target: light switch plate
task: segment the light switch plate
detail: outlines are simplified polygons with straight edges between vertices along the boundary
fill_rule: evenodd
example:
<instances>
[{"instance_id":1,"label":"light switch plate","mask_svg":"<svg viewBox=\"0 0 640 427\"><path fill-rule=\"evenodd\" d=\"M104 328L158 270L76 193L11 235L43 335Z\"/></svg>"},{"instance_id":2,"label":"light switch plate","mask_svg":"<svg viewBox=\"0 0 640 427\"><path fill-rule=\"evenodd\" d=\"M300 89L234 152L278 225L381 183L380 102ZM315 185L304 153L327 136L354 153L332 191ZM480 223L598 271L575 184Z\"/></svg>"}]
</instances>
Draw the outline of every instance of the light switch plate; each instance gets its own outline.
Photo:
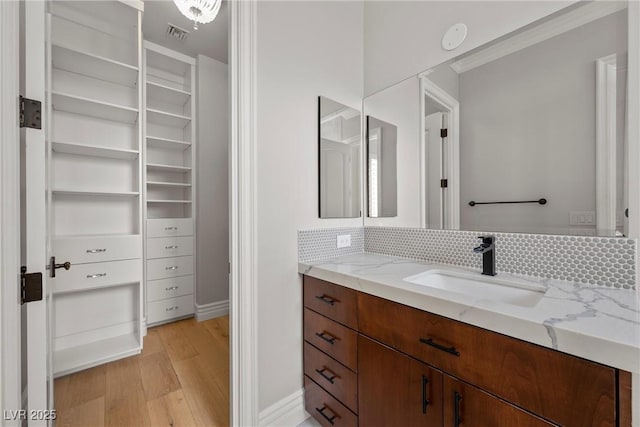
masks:
<instances>
[{"instance_id":1,"label":"light switch plate","mask_svg":"<svg viewBox=\"0 0 640 427\"><path fill-rule=\"evenodd\" d=\"M350 247L351 245L351 234L347 234L343 235L338 235L337 238L337 248L343 248Z\"/></svg>"},{"instance_id":2,"label":"light switch plate","mask_svg":"<svg viewBox=\"0 0 640 427\"><path fill-rule=\"evenodd\" d=\"M580 226L589 225L596 225L596 215L595 211L570 211L569 225L582 225Z\"/></svg>"}]
</instances>

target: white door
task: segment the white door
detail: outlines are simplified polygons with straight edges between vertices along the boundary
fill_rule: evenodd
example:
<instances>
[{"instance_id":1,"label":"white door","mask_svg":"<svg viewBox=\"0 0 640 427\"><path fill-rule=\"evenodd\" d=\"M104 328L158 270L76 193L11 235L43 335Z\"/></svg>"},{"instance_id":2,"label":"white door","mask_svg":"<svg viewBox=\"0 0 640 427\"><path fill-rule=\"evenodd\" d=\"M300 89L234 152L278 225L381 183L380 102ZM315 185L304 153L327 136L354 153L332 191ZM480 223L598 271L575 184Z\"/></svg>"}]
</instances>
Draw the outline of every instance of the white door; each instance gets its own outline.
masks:
<instances>
[{"instance_id":1,"label":"white door","mask_svg":"<svg viewBox=\"0 0 640 427\"><path fill-rule=\"evenodd\" d=\"M44 1L24 1L24 17L20 30L25 42L21 49L21 93L27 98L42 101L41 111L43 116L42 129L25 128L21 130L21 247L22 265L27 267L27 272L42 272L43 280L43 300L26 303L22 307L22 377L23 391L26 387L26 411L25 416L28 426L47 426L53 417L50 412L52 401L52 381L49 345L49 301L47 285L46 255L47 251L46 179L47 173L45 134L46 124L45 79L45 15L46 6Z\"/></svg>"},{"instance_id":2,"label":"white door","mask_svg":"<svg viewBox=\"0 0 640 427\"><path fill-rule=\"evenodd\" d=\"M426 170L425 177L427 181L424 185L428 192L425 196L427 200L426 219L427 228L444 228L445 190L447 189L441 187L441 180L446 178L444 167L445 163L443 146L444 142L441 136L441 129L446 128L446 116L441 112L436 112L427 116L425 122L426 160L425 158Z\"/></svg>"}]
</instances>

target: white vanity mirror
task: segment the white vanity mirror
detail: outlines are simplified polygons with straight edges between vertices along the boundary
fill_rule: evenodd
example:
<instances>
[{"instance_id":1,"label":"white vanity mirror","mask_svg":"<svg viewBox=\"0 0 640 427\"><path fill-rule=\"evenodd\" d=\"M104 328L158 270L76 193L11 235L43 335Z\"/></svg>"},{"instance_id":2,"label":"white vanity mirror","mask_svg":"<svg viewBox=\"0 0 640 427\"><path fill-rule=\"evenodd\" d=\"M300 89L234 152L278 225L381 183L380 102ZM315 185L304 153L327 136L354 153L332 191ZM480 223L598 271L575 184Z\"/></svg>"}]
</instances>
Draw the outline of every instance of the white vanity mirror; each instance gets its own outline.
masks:
<instances>
[{"instance_id":1,"label":"white vanity mirror","mask_svg":"<svg viewBox=\"0 0 640 427\"><path fill-rule=\"evenodd\" d=\"M628 202L627 74L627 2L585 2L575 5L365 98L363 114L380 118L397 126L397 213L392 219L372 214L370 190L365 225L559 234L614 236L628 236L626 211ZM388 187L383 175L380 187Z\"/></svg>"},{"instance_id":2,"label":"white vanity mirror","mask_svg":"<svg viewBox=\"0 0 640 427\"><path fill-rule=\"evenodd\" d=\"M318 148L319 170L319 218L352 218L361 216L360 176L361 172L361 112L325 97L319 96L318 101Z\"/></svg>"}]
</instances>

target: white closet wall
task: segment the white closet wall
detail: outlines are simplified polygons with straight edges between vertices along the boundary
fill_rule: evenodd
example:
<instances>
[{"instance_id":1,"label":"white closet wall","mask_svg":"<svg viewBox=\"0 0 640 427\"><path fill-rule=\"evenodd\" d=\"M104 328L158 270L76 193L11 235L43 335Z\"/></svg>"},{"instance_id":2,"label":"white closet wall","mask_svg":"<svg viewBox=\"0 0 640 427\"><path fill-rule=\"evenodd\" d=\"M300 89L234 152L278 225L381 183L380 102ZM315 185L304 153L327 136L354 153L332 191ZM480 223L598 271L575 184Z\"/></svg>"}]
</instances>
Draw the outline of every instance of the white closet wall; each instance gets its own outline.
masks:
<instances>
[{"instance_id":1,"label":"white closet wall","mask_svg":"<svg viewBox=\"0 0 640 427\"><path fill-rule=\"evenodd\" d=\"M194 239L195 193L195 59L150 42L144 41L144 59L145 81L144 88L145 110L145 175L146 251L146 281L147 325L155 325L193 314L195 273L194 265L195 245Z\"/></svg>"},{"instance_id":2,"label":"white closet wall","mask_svg":"<svg viewBox=\"0 0 640 427\"><path fill-rule=\"evenodd\" d=\"M51 1L48 17L47 123L48 169L48 209L50 253L58 263L71 262L71 270L58 269L52 283L51 331L54 375L58 376L138 353L142 343L142 170L141 147L142 131L140 118L141 102L141 2L95 1Z\"/></svg>"}]
</instances>

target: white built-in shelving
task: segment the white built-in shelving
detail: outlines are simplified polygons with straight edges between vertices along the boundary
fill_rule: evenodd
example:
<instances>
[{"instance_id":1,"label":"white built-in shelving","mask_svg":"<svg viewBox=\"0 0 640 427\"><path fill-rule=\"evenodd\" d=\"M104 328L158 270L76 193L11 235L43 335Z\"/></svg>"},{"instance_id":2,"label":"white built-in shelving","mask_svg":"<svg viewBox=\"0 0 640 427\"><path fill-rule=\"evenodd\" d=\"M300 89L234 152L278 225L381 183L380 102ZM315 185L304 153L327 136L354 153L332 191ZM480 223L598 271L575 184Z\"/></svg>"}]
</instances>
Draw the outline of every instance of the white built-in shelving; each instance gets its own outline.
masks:
<instances>
[{"instance_id":1,"label":"white built-in shelving","mask_svg":"<svg viewBox=\"0 0 640 427\"><path fill-rule=\"evenodd\" d=\"M60 376L141 352L143 321L143 189L142 84L142 51L141 28L143 6L141 1L131 0L124 2L112 0L97 2L49 2L47 20L47 85L48 111L47 142L49 150L48 214L51 254L58 262L71 261L71 270L57 270L56 278L51 280L53 376Z\"/></svg>"},{"instance_id":2,"label":"white built-in shelving","mask_svg":"<svg viewBox=\"0 0 640 427\"><path fill-rule=\"evenodd\" d=\"M193 290L195 285L195 239L193 235L195 220L195 170L195 59L150 42L144 41L144 135L145 181L144 196L147 225L145 259L146 268L147 322L151 326L194 314Z\"/></svg>"}]
</instances>

